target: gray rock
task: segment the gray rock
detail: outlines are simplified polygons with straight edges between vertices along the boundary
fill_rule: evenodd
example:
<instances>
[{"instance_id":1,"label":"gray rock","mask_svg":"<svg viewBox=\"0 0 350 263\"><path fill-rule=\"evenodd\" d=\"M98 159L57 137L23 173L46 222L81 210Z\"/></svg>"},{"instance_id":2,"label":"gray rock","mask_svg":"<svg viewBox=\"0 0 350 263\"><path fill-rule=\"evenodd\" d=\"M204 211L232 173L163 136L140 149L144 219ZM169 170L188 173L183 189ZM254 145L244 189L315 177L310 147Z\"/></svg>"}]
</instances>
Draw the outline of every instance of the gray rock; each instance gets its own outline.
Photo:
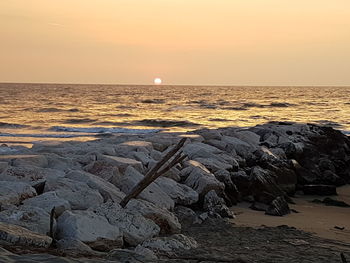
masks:
<instances>
[{"instance_id":1,"label":"gray rock","mask_svg":"<svg viewBox=\"0 0 350 263\"><path fill-rule=\"evenodd\" d=\"M231 170L233 169L233 165L218 160L213 158L196 158L193 160L197 161L205 166L210 172L215 173L216 171L224 169L225 170ZM236 169L238 169L238 163L236 163Z\"/></svg>"},{"instance_id":2,"label":"gray rock","mask_svg":"<svg viewBox=\"0 0 350 263\"><path fill-rule=\"evenodd\" d=\"M103 198L98 191L98 190L90 188L87 184L73 180L64 177L46 181L44 192L55 191L58 197L67 200L71 206L72 210L85 210L90 207L98 205L103 203Z\"/></svg>"},{"instance_id":3,"label":"gray rock","mask_svg":"<svg viewBox=\"0 0 350 263\"><path fill-rule=\"evenodd\" d=\"M164 177L160 177L156 179L155 183L166 193L173 199L176 204L185 205L190 205L196 203L198 200L198 193L188 186L183 184L180 184L173 180L169 178Z\"/></svg>"},{"instance_id":4,"label":"gray rock","mask_svg":"<svg viewBox=\"0 0 350 263\"><path fill-rule=\"evenodd\" d=\"M13 166L19 167L20 166L27 166L27 165L31 166L42 167L43 168L48 166L48 162L47 158L43 155L1 155L0 157L0 161L4 161L8 162Z\"/></svg>"},{"instance_id":5,"label":"gray rock","mask_svg":"<svg viewBox=\"0 0 350 263\"><path fill-rule=\"evenodd\" d=\"M203 202L203 210L208 211L209 215L213 215L217 214L221 217L235 218L233 212L229 210L229 209L226 205L224 200L218 196L214 190L210 190L205 196Z\"/></svg>"},{"instance_id":6,"label":"gray rock","mask_svg":"<svg viewBox=\"0 0 350 263\"><path fill-rule=\"evenodd\" d=\"M47 248L51 245L52 241L50 237L36 233L22 227L16 225L8 224L0 222L0 245L16 245L21 246L38 247L42 247Z\"/></svg>"},{"instance_id":7,"label":"gray rock","mask_svg":"<svg viewBox=\"0 0 350 263\"><path fill-rule=\"evenodd\" d=\"M254 152L256 149L257 148L235 137L227 136L223 136L222 138L222 142L226 143L226 151L230 152L230 151L234 150L238 155L244 158L248 158L252 152Z\"/></svg>"},{"instance_id":8,"label":"gray rock","mask_svg":"<svg viewBox=\"0 0 350 263\"><path fill-rule=\"evenodd\" d=\"M23 201L29 198L36 196L37 194L34 188L29 185L29 184L21 182L0 181L0 206L11 204L16 205L20 204Z\"/></svg>"},{"instance_id":9,"label":"gray rock","mask_svg":"<svg viewBox=\"0 0 350 263\"><path fill-rule=\"evenodd\" d=\"M151 250L157 253L165 253L170 252L181 249L189 250L190 249L197 248L198 246L197 242L192 238L186 236L182 234L177 234L167 237L159 237L153 238L144 242L143 242L142 246Z\"/></svg>"},{"instance_id":10,"label":"gray rock","mask_svg":"<svg viewBox=\"0 0 350 263\"><path fill-rule=\"evenodd\" d=\"M98 156L98 159L96 160L104 160L117 167L121 173L124 173L126 169L130 166L131 166L138 171L142 173L144 172L144 168L141 162L134 159L119 157L115 156L101 155L103 156Z\"/></svg>"},{"instance_id":11,"label":"gray rock","mask_svg":"<svg viewBox=\"0 0 350 263\"><path fill-rule=\"evenodd\" d=\"M70 250L86 252L92 252L92 249L87 245L81 241L73 238L67 238L65 239L61 239L56 242L56 245L58 249L63 250Z\"/></svg>"},{"instance_id":12,"label":"gray rock","mask_svg":"<svg viewBox=\"0 0 350 263\"><path fill-rule=\"evenodd\" d=\"M118 227L114 226L109 223L105 217L98 215L91 211L66 211L58 218L57 229L57 239L65 239L70 238L82 241L93 249L101 251L105 251L109 250L114 247L120 247L123 245L123 241L122 234Z\"/></svg>"},{"instance_id":13,"label":"gray rock","mask_svg":"<svg viewBox=\"0 0 350 263\"><path fill-rule=\"evenodd\" d=\"M181 225L175 215L167 210L156 206L150 202L142 200L133 199L129 201L126 207L129 210L133 212L137 212L143 215L144 217L149 219L156 223L161 229L161 234L169 234L180 233L181 229Z\"/></svg>"},{"instance_id":14,"label":"gray rock","mask_svg":"<svg viewBox=\"0 0 350 263\"><path fill-rule=\"evenodd\" d=\"M90 188L98 190L99 192L103 197L105 202L108 200L111 200L119 203L125 196L125 194L119 190L116 186L102 179L95 175L82 171L75 170L68 173L67 173L66 177L76 181L83 182L87 184Z\"/></svg>"},{"instance_id":15,"label":"gray rock","mask_svg":"<svg viewBox=\"0 0 350 263\"><path fill-rule=\"evenodd\" d=\"M90 163L86 165L83 169L88 172L97 176L115 185L120 179L122 175L117 166L113 165L112 163L105 160L95 160Z\"/></svg>"},{"instance_id":16,"label":"gray rock","mask_svg":"<svg viewBox=\"0 0 350 263\"><path fill-rule=\"evenodd\" d=\"M159 234L160 230L159 226L149 219L147 219L138 212L127 209L123 209L120 205L116 203L108 202L92 210L97 214L106 217L109 223L118 227L123 234L125 240L130 246L135 246L150 238L151 238Z\"/></svg>"},{"instance_id":17,"label":"gray rock","mask_svg":"<svg viewBox=\"0 0 350 263\"><path fill-rule=\"evenodd\" d=\"M134 251L139 254L143 256L146 259L152 260L156 260L157 258L156 254L151 250L142 246L143 245L140 245L136 246L136 247Z\"/></svg>"},{"instance_id":18,"label":"gray rock","mask_svg":"<svg viewBox=\"0 0 350 263\"><path fill-rule=\"evenodd\" d=\"M137 198L145 200L150 202L160 207L165 208L171 210L174 208L174 202L169 195L164 192L156 183L152 183L140 193ZM136 184L142 180L144 176L132 167L130 165L126 170L124 175L121 180L116 184L126 195L130 192Z\"/></svg>"},{"instance_id":19,"label":"gray rock","mask_svg":"<svg viewBox=\"0 0 350 263\"><path fill-rule=\"evenodd\" d=\"M38 207L24 205L6 210L0 212L0 222L4 222L10 224L17 225L38 233L45 235L49 232L49 228L50 216L46 211Z\"/></svg>"},{"instance_id":20,"label":"gray rock","mask_svg":"<svg viewBox=\"0 0 350 263\"><path fill-rule=\"evenodd\" d=\"M223 192L224 188L224 184L217 180L215 176L212 174L207 172L200 168L196 167L194 167L184 183L188 186L195 190L199 194L199 198L204 198L205 194L214 189L217 193L221 194Z\"/></svg>"},{"instance_id":21,"label":"gray rock","mask_svg":"<svg viewBox=\"0 0 350 263\"><path fill-rule=\"evenodd\" d=\"M282 216L290 213L290 210L288 204L285 199L281 196L280 196L275 199L274 199L270 205L266 210L265 214L269 215L278 216Z\"/></svg>"},{"instance_id":22,"label":"gray rock","mask_svg":"<svg viewBox=\"0 0 350 263\"><path fill-rule=\"evenodd\" d=\"M183 206L176 206L174 210L174 212L180 222L182 226L187 225L185 226L190 226L196 222L197 220L197 214L191 209L187 207Z\"/></svg>"},{"instance_id":23,"label":"gray rock","mask_svg":"<svg viewBox=\"0 0 350 263\"><path fill-rule=\"evenodd\" d=\"M15 167L9 166L4 172L0 174L0 180L9 181L26 182L33 186L37 185L37 184L45 182L48 179L63 177L64 177L65 173L62 171L47 168L43 168L32 166L26 165L28 166Z\"/></svg>"},{"instance_id":24,"label":"gray rock","mask_svg":"<svg viewBox=\"0 0 350 263\"><path fill-rule=\"evenodd\" d=\"M62 214L65 210L69 210L72 208L71 207L68 201L57 196L56 192L52 191L50 191L29 199L27 199L22 203L25 205L37 207L41 208L47 212L48 213L50 213L53 207L55 207L55 213L57 217Z\"/></svg>"}]
</instances>

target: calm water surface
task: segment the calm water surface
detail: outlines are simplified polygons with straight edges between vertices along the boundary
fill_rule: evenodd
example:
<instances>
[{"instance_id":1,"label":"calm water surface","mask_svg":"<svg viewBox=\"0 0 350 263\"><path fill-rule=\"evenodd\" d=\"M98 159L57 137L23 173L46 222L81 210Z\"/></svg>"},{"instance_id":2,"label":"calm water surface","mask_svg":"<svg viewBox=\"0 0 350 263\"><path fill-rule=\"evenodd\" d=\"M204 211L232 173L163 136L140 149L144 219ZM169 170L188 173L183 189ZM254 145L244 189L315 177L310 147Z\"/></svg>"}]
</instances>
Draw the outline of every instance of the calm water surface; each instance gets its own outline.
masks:
<instances>
[{"instance_id":1,"label":"calm water surface","mask_svg":"<svg viewBox=\"0 0 350 263\"><path fill-rule=\"evenodd\" d=\"M345 131L350 131L350 87L243 87L189 86L139 86L105 85L27 84L0 84L0 142L41 140L47 138L65 138L86 139L97 133L126 132L150 132L160 129L167 129L172 131L197 129L203 127L215 128L229 126L250 126L271 121L284 121L309 122L332 126Z\"/></svg>"}]
</instances>

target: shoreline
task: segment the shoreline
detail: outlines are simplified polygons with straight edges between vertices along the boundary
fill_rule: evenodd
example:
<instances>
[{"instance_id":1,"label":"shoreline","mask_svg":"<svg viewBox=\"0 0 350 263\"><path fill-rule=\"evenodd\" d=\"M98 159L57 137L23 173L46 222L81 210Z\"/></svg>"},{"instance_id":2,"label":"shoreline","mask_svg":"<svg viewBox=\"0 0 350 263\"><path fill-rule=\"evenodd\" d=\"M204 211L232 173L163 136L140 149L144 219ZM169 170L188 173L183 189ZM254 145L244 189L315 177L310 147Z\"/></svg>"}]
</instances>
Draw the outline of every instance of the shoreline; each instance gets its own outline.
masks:
<instances>
[{"instance_id":1,"label":"shoreline","mask_svg":"<svg viewBox=\"0 0 350 263\"><path fill-rule=\"evenodd\" d=\"M331 239L344 245L344 252L348 253L346 246L350 239L350 208L333 207L308 202L316 198L322 199L327 196L350 204L350 167L348 163L350 156L350 139L340 132L331 128L308 124L299 124L284 122L274 122L245 129L234 127L215 129L205 129L182 133L124 134L102 138L92 141L52 141L36 142L31 149L19 146L4 146L0 156L0 243L7 247L23 245L47 249L55 243L57 253L91 255L103 259L111 258L123 261L125 257L142 258L153 261L172 258L172 253L181 259L181 250L196 253L205 249L215 251L218 235L249 232L257 250L263 237L274 236L272 246L278 247L278 235L285 235L287 240L291 237L326 244ZM187 141L181 150L186 158L149 186L124 208L118 204L143 177L184 136ZM227 254L237 244L240 256L249 251L238 243L237 237L228 238L227 242L233 242L222 248ZM47 236L50 220L55 227L53 239ZM51 206L57 207L57 213L50 219ZM250 210L249 206L258 207L261 211ZM317 238L305 232L313 232L322 239ZM292 249L291 243L282 249ZM327 252L317 248L322 256ZM333 229L336 225L344 230Z\"/></svg>"}]
</instances>

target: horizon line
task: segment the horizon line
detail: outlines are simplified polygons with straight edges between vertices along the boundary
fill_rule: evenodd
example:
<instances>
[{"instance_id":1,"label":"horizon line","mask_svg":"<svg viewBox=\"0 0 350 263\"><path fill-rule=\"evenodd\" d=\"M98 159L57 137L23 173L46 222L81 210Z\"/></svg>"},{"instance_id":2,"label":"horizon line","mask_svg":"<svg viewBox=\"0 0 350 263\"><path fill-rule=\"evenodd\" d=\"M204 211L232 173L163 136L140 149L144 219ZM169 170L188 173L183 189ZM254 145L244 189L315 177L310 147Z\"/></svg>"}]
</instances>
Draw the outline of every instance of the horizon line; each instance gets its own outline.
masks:
<instances>
[{"instance_id":1,"label":"horizon line","mask_svg":"<svg viewBox=\"0 0 350 263\"><path fill-rule=\"evenodd\" d=\"M346 85L333 85L329 84L323 85L300 85L302 84L294 85L288 85L284 84L280 85L272 85L268 84L260 85L253 84L255 85L243 84L165 84L146 84L124 83L83 83L61 82L63 83L55 82L20 82L4 81L0 81L0 84L25 84L36 85L40 84L53 85L98 85L109 86L113 85L118 86L153 86L157 87L166 86L182 86L186 87L190 86L194 86L217 87L350 87L350 84Z\"/></svg>"}]
</instances>

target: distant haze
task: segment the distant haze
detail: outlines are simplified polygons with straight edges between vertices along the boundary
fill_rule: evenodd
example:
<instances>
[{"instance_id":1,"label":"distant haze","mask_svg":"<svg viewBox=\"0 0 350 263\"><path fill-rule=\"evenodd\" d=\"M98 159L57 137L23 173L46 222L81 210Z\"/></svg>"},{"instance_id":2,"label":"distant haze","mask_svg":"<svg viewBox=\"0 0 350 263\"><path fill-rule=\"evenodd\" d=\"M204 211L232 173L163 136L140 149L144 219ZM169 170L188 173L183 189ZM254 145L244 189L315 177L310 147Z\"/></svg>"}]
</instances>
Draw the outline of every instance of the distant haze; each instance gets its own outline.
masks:
<instances>
[{"instance_id":1,"label":"distant haze","mask_svg":"<svg viewBox=\"0 0 350 263\"><path fill-rule=\"evenodd\" d=\"M164 84L256 85L350 85L350 0L153 0L0 0L0 82L27 82L153 84L154 77L160 77Z\"/></svg>"}]
</instances>

